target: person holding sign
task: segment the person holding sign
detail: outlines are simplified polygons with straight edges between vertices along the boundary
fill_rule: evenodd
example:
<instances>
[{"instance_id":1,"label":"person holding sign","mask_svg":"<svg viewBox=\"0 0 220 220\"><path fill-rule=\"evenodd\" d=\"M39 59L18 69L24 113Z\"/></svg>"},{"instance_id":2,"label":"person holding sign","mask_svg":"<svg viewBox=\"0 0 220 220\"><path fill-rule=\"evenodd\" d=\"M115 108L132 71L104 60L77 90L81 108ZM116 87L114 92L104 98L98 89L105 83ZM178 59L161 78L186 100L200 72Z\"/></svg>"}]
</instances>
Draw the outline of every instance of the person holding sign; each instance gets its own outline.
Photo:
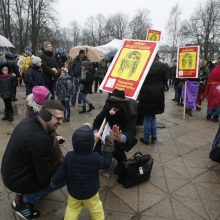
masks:
<instances>
[{"instance_id":1,"label":"person holding sign","mask_svg":"<svg viewBox=\"0 0 220 220\"><path fill-rule=\"evenodd\" d=\"M118 161L118 167L120 167L120 163L126 159L125 151L127 152L137 143L136 134L136 114L133 108L132 101L125 98L125 92L121 90L115 89L112 93L107 99L105 104L101 112L97 116L94 121L93 124L94 135L97 142L94 151L101 152L101 146L105 139L105 135L112 134L114 138L114 147L115 149L113 153L113 157ZM101 126L104 119L106 119L107 124L105 126L102 136L98 135L98 131Z\"/></svg>"},{"instance_id":2,"label":"person holding sign","mask_svg":"<svg viewBox=\"0 0 220 220\"><path fill-rule=\"evenodd\" d=\"M142 113L143 116L144 114L144 137L140 137L140 141L146 145L149 145L150 141L150 139L152 144L156 143L157 138L156 123L156 114L160 114L164 112L164 86L166 81L167 71L168 71L166 67L163 63L159 61L159 56L157 55L154 61L144 82L140 92L138 100L139 98L138 112Z\"/></svg>"}]
</instances>

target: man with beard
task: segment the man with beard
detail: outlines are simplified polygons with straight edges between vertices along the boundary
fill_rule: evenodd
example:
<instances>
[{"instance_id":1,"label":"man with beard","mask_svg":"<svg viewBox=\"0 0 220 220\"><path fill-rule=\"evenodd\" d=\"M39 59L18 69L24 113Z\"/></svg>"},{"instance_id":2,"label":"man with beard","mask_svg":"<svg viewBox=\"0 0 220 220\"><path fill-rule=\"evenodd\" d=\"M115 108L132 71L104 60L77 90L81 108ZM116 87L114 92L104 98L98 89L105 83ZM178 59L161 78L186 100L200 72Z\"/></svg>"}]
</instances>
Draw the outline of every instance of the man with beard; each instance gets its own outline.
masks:
<instances>
[{"instance_id":1,"label":"man with beard","mask_svg":"<svg viewBox=\"0 0 220 220\"><path fill-rule=\"evenodd\" d=\"M45 196L54 190L50 185L51 178L55 173L63 161L63 157L58 140L61 136L56 136L56 132L57 126L61 124L64 116L64 106L59 102L54 100L50 100L45 102L42 109L35 118L25 118L16 126L11 136L3 156L1 168L2 178L6 187L17 194L11 205L12 209L21 217L24 219L32 219L39 216L40 212L34 209L33 205Z\"/></svg>"},{"instance_id":2,"label":"man with beard","mask_svg":"<svg viewBox=\"0 0 220 220\"><path fill-rule=\"evenodd\" d=\"M125 151L127 152L137 143L136 134L136 115L134 107L134 103L130 100L126 99L124 91L115 89L112 93L107 99L102 111L98 114L93 123L93 127L95 138L97 142L94 150L101 153L102 140L105 140L105 136L112 132L114 139L114 148L113 157L117 160L118 164L116 171L120 168L120 165L122 161L126 160L126 156ZM102 137L98 135L98 131L102 123L105 118L107 123L103 132Z\"/></svg>"}]
</instances>

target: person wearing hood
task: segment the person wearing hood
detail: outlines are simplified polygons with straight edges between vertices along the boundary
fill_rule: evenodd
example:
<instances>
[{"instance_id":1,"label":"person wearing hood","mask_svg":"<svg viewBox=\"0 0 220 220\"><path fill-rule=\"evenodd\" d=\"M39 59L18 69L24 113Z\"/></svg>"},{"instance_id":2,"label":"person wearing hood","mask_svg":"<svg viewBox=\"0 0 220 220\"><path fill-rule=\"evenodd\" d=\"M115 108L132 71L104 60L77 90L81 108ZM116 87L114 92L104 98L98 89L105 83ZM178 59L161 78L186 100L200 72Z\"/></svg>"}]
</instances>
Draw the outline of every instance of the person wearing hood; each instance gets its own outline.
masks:
<instances>
[{"instance_id":1,"label":"person wearing hood","mask_svg":"<svg viewBox=\"0 0 220 220\"><path fill-rule=\"evenodd\" d=\"M32 63L28 70L28 73L27 71L25 79L26 85L26 96L27 96L32 93L32 90L34 86L44 86L45 84L42 71L41 68L42 63L41 58L36 56L32 55L31 59L32 61Z\"/></svg>"},{"instance_id":2,"label":"person wearing hood","mask_svg":"<svg viewBox=\"0 0 220 220\"><path fill-rule=\"evenodd\" d=\"M4 116L2 119L2 120L6 120L13 121L13 111L12 104L13 86L13 78L14 78L17 76L13 73L11 73L11 70L9 66L5 63L0 66L0 95L3 100L5 105Z\"/></svg>"},{"instance_id":3,"label":"person wearing hood","mask_svg":"<svg viewBox=\"0 0 220 220\"><path fill-rule=\"evenodd\" d=\"M60 70L55 58L52 45L49 41L45 41L47 42L44 42L43 54L41 55L42 65L42 69L46 87L48 88L51 93L52 96L51 99L54 99L55 87L57 78L60 76Z\"/></svg>"},{"instance_id":4,"label":"person wearing hood","mask_svg":"<svg viewBox=\"0 0 220 220\"><path fill-rule=\"evenodd\" d=\"M112 135L106 136L105 143L103 146L103 155L93 151L94 141L94 135L90 125L86 123L79 128L73 133L72 140L73 147L74 151L69 152L65 155L63 166L62 164L57 173L53 176L51 181L51 185L55 187L61 185L65 180L67 184L67 189L69 194L68 199L67 206L64 219L66 220L79 219L80 213L84 205L88 208L92 220L104 220L104 212L102 203L99 198L99 194L98 192L100 187L99 174L99 169L106 169L110 167L112 159L112 155L114 144Z\"/></svg>"},{"instance_id":5,"label":"person wearing hood","mask_svg":"<svg viewBox=\"0 0 220 220\"><path fill-rule=\"evenodd\" d=\"M14 73L16 77L13 77L12 82L12 101L17 101L16 94L17 87L18 85L18 81L20 77L19 68L17 64L16 65L16 60L14 55L10 52L6 52L5 54L6 62L11 70L11 73Z\"/></svg>"},{"instance_id":6,"label":"person wearing hood","mask_svg":"<svg viewBox=\"0 0 220 220\"><path fill-rule=\"evenodd\" d=\"M73 92L73 85L72 80L69 74L68 75L68 71L66 68L62 68L61 70L61 74L57 81L56 88L56 94L58 98L61 102L62 104L65 108L64 114L64 118L63 122L69 122L70 120L70 112L71 114L70 106L70 102L71 96Z\"/></svg>"},{"instance_id":7,"label":"person wearing hood","mask_svg":"<svg viewBox=\"0 0 220 220\"><path fill-rule=\"evenodd\" d=\"M92 71L91 70L91 62L89 61L82 61L81 65L81 69L82 69L79 82L80 84L80 91L79 96L81 99L83 103L82 110L78 113L84 113L89 112L95 109L95 108L92 103L88 100L88 94L90 94L92 93L93 75ZM90 105L89 106L89 108L86 112L86 104Z\"/></svg>"}]
</instances>

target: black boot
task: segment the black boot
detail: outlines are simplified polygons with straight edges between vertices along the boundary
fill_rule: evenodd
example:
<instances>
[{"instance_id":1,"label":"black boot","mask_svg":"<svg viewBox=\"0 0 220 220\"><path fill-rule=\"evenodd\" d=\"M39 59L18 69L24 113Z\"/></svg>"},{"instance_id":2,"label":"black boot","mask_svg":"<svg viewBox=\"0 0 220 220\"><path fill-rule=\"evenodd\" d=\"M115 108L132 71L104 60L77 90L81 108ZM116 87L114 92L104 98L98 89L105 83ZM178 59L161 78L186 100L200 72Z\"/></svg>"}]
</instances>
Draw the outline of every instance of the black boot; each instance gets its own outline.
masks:
<instances>
[{"instance_id":1,"label":"black boot","mask_svg":"<svg viewBox=\"0 0 220 220\"><path fill-rule=\"evenodd\" d=\"M8 121L9 119L9 121L13 121L13 113L9 113Z\"/></svg>"},{"instance_id":2,"label":"black boot","mask_svg":"<svg viewBox=\"0 0 220 220\"><path fill-rule=\"evenodd\" d=\"M220 121L219 120L219 116L218 115L214 115L213 117L213 121L216 122Z\"/></svg>"},{"instance_id":3,"label":"black boot","mask_svg":"<svg viewBox=\"0 0 220 220\"><path fill-rule=\"evenodd\" d=\"M78 112L81 114L82 113L86 113L86 106L82 106L82 110Z\"/></svg>"},{"instance_id":4,"label":"black boot","mask_svg":"<svg viewBox=\"0 0 220 220\"><path fill-rule=\"evenodd\" d=\"M3 116L2 120L8 120L9 118L9 114L5 112L4 113L4 118Z\"/></svg>"},{"instance_id":5,"label":"black boot","mask_svg":"<svg viewBox=\"0 0 220 220\"><path fill-rule=\"evenodd\" d=\"M89 110L88 108L87 112L90 112L96 108L91 104L89 104Z\"/></svg>"}]
</instances>

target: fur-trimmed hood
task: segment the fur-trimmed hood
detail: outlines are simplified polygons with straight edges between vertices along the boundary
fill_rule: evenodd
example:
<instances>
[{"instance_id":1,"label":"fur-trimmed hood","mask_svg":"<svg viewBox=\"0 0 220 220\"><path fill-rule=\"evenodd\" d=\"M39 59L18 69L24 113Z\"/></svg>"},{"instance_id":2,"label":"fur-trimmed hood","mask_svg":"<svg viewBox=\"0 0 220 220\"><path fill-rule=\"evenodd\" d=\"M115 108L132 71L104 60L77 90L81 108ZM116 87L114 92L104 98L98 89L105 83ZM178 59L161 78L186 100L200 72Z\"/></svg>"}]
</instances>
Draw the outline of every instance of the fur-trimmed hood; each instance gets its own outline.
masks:
<instances>
[{"instance_id":1,"label":"fur-trimmed hood","mask_svg":"<svg viewBox=\"0 0 220 220\"><path fill-rule=\"evenodd\" d=\"M33 94L29 94L31 95L28 95L26 99L26 102L29 108L30 106L36 114L38 112L41 110L42 107L43 106L38 104L34 101Z\"/></svg>"}]
</instances>

